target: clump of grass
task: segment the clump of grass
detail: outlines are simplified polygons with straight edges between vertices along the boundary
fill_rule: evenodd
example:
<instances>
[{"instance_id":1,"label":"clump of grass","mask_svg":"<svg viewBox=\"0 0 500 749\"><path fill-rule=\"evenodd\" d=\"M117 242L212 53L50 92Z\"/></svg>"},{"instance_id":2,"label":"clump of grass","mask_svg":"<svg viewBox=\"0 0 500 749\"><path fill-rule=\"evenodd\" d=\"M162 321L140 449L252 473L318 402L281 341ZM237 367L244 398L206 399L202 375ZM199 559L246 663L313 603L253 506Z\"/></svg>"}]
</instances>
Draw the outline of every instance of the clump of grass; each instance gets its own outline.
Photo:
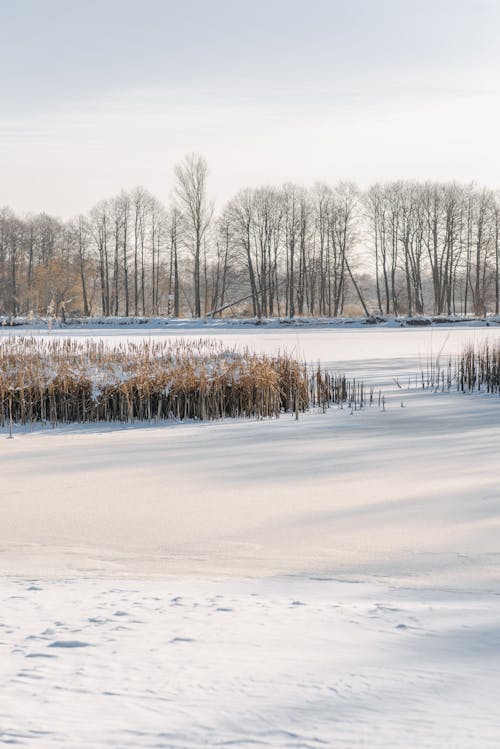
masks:
<instances>
[{"instance_id":1,"label":"clump of grass","mask_svg":"<svg viewBox=\"0 0 500 749\"><path fill-rule=\"evenodd\" d=\"M61 423L153 421L168 419L218 419L226 417L276 417L285 412L300 413L316 405L324 408L333 403L345 403L363 406L363 386L349 383L341 376L332 376L319 370L312 375L305 365L284 352L274 356L256 354L247 350L225 349L217 342L202 340L191 342L159 342L146 340L113 346L95 340L45 339L29 337L13 337L0 342L0 424Z\"/></svg>"}]
</instances>

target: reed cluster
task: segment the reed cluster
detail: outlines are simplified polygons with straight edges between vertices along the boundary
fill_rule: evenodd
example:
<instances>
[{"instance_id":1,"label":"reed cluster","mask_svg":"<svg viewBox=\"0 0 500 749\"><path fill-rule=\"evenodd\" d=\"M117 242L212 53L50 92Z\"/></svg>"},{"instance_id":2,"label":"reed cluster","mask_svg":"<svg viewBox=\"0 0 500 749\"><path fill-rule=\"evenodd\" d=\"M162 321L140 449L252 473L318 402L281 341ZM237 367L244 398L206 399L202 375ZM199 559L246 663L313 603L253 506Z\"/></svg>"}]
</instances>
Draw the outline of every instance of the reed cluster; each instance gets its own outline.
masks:
<instances>
[{"instance_id":1,"label":"reed cluster","mask_svg":"<svg viewBox=\"0 0 500 749\"><path fill-rule=\"evenodd\" d=\"M335 404L341 406L345 404L353 410L361 409L366 405L374 405L374 388L369 388L368 393L363 382L354 379L348 380L343 374L324 372L319 364L316 371L309 381L310 393L310 405L319 407L324 411L331 405ZM379 392L379 407L381 395Z\"/></svg>"},{"instance_id":2,"label":"reed cluster","mask_svg":"<svg viewBox=\"0 0 500 749\"><path fill-rule=\"evenodd\" d=\"M454 390L461 392L483 392L500 394L500 341L493 344L487 342L478 346L471 343L465 346L461 352L453 357L449 356L445 362L441 361L441 356L434 358L429 356L421 366L420 377L415 376L414 385L427 389L444 392ZM413 380L409 377L408 388L410 388ZM395 380L396 384L401 388L400 382Z\"/></svg>"},{"instance_id":3,"label":"reed cluster","mask_svg":"<svg viewBox=\"0 0 500 749\"><path fill-rule=\"evenodd\" d=\"M347 402L360 393L342 377L328 375L319 369L314 373L309 372L306 366L286 353L269 356L253 353L247 350L225 349L220 343L208 340L163 342L142 339L139 343L127 342L113 346L94 339L83 340L25 337L11 337L0 342L0 424L96 422L178 419L218 419L226 417L275 417L284 412L302 412L315 405Z\"/></svg>"},{"instance_id":4,"label":"reed cluster","mask_svg":"<svg viewBox=\"0 0 500 749\"><path fill-rule=\"evenodd\" d=\"M458 389L464 392L483 391L490 393L500 393L500 342L491 345L487 342L480 346L469 345L463 350L458 358L456 376Z\"/></svg>"}]
</instances>

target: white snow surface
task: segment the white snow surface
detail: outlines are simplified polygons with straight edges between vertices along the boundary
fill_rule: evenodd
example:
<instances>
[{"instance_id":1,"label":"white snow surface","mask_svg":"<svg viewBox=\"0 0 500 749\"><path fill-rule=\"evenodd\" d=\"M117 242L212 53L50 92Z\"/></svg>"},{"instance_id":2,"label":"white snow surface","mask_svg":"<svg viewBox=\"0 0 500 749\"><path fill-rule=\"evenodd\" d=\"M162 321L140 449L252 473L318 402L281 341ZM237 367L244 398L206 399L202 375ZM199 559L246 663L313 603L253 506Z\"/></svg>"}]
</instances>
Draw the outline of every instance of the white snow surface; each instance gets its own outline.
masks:
<instances>
[{"instance_id":1,"label":"white snow surface","mask_svg":"<svg viewBox=\"0 0 500 749\"><path fill-rule=\"evenodd\" d=\"M500 492L496 457L500 434L500 397L423 391L413 381L429 358L443 362L466 342L498 339L494 329L356 329L214 332L228 346L237 344L268 352L285 347L310 362L320 361L384 389L385 412L376 405L354 412L337 409L276 420L148 425L15 429L13 441L0 434L0 744L36 747L115 748L282 747L481 749L500 745ZM113 342L145 333L113 330L98 332ZM146 335L177 336L166 328Z\"/></svg>"},{"instance_id":2,"label":"white snow surface","mask_svg":"<svg viewBox=\"0 0 500 749\"><path fill-rule=\"evenodd\" d=\"M164 748L207 747L341 747L439 747L496 749L500 730L498 676L500 646L498 597L437 589L420 590L417 596L407 589L305 577L258 580L203 581L185 580L8 580L3 583L0 742L32 747L111 747Z\"/></svg>"}]
</instances>

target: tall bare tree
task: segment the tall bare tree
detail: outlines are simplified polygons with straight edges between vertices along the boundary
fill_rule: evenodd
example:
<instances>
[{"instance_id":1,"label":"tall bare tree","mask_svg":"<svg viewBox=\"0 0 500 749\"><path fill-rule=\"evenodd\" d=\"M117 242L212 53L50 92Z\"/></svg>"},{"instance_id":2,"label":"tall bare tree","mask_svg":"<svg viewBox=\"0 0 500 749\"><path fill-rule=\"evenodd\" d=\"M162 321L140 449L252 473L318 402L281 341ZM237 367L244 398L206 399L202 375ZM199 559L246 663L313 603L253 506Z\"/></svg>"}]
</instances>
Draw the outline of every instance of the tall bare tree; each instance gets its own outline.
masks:
<instances>
[{"instance_id":1,"label":"tall bare tree","mask_svg":"<svg viewBox=\"0 0 500 749\"><path fill-rule=\"evenodd\" d=\"M194 316L201 317L201 255L205 236L213 214L213 207L207 196L207 186L208 168L205 159L199 154L193 153L185 156L182 162L176 165L174 170L175 180L175 196L187 230L185 240L189 245L193 258Z\"/></svg>"}]
</instances>

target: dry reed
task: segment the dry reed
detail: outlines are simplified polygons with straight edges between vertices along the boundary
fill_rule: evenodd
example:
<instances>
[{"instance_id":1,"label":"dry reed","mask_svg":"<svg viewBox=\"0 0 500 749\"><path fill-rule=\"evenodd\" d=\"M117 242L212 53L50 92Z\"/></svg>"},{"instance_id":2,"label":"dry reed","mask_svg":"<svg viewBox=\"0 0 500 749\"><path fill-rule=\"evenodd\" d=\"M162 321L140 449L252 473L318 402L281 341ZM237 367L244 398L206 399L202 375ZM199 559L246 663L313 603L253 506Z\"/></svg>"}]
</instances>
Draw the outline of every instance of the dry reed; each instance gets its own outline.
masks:
<instances>
[{"instance_id":1,"label":"dry reed","mask_svg":"<svg viewBox=\"0 0 500 749\"><path fill-rule=\"evenodd\" d=\"M448 358L444 365L439 358L428 357L421 367L419 381L416 376L414 385L418 385L423 389L430 389L443 392L454 390L466 393L483 392L500 394L500 341L493 344L487 342L478 346L472 343L465 346L463 350L455 356ZM408 389L412 383L412 378L408 379Z\"/></svg>"},{"instance_id":2,"label":"dry reed","mask_svg":"<svg viewBox=\"0 0 500 749\"><path fill-rule=\"evenodd\" d=\"M484 391L490 393L500 393L500 342L491 345L487 342L479 347L470 344L463 350L457 360L456 373L457 389L463 392Z\"/></svg>"},{"instance_id":3,"label":"dry reed","mask_svg":"<svg viewBox=\"0 0 500 749\"><path fill-rule=\"evenodd\" d=\"M100 341L25 337L11 337L0 342L0 424L60 423L109 422L157 421L167 419L217 419L227 417L277 417L284 412L300 413L315 405L324 409L334 403L360 407L364 405L365 396L362 384L346 382L345 377L322 372L320 367L312 374L305 365L285 353L268 356L253 353L247 350L225 349L217 342L207 340L163 342L148 340L111 346Z\"/></svg>"}]
</instances>

